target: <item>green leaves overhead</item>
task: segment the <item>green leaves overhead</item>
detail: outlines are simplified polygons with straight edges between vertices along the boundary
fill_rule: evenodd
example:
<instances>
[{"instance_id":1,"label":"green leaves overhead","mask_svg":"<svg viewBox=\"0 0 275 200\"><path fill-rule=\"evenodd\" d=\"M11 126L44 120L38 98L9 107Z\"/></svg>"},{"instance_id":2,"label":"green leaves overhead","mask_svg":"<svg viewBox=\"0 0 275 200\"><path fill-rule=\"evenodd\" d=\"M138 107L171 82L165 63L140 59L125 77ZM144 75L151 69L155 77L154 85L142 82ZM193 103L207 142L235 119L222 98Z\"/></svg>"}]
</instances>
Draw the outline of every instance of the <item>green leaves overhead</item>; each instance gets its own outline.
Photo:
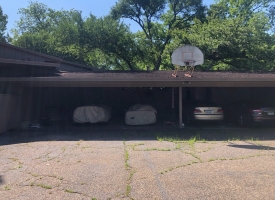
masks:
<instances>
[{"instance_id":1,"label":"green leaves overhead","mask_svg":"<svg viewBox=\"0 0 275 200\"><path fill-rule=\"evenodd\" d=\"M1 5L0 7L0 40L1 42L5 41L5 37L4 33L5 35L6 26L8 22L8 20L7 22L8 16L4 14Z\"/></svg>"},{"instance_id":2,"label":"green leaves overhead","mask_svg":"<svg viewBox=\"0 0 275 200\"><path fill-rule=\"evenodd\" d=\"M171 42L172 38L171 36L172 30L178 28L185 29L189 27L192 23L193 19L196 17L204 18L204 12L205 8L202 4L201 0L146 0L148 1L140 0L119 0L116 4L111 10L111 16L116 19L123 18L127 18L132 20L138 24L142 28L142 33L139 33L137 39L138 42L141 47L144 56L142 59L146 62L145 65L153 66L154 70L159 70L161 68L165 68L168 66L162 66L163 62L162 63L163 54L167 45Z\"/></svg>"},{"instance_id":3,"label":"green leaves overhead","mask_svg":"<svg viewBox=\"0 0 275 200\"><path fill-rule=\"evenodd\" d=\"M267 5L266 2L254 1L243 1L233 0L227 1L223 0L211 6L206 21L196 20L194 24L187 31L179 30L174 31L174 43L190 43L199 47L204 53L206 61L205 69L215 69L219 67L221 69L235 69L258 70L264 70L273 68L275 55L273 50L275 43L274 39L270 34L271 23L269 19L265 13Z\"/></svg>"}]
</instances>

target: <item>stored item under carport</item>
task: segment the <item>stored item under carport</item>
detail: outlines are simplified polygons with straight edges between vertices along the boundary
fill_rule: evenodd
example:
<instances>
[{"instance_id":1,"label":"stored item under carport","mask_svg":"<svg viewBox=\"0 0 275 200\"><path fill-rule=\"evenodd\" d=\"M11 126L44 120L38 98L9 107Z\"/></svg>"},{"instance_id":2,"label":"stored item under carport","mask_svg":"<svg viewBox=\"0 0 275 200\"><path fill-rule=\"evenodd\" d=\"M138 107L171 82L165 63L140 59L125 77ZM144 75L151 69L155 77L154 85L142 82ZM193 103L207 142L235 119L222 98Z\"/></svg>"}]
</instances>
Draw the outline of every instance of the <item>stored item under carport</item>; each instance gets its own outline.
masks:
<instances>
[{"instance_id":1,"label":"stored item under carport","mask_svg":"<svg viewBox=\"0 0 275 200\"><path fill-rule=\"evenodd\" d=\"M147 125L156 123L157 120L156 117L157 112L155 108L149 105L147 105L135 104L129 108L125 115L125 123L128 125Z\"/></svg>"},{"instance_id":2,"label":"stored item under carport","mask_svg":"<svg viewBox=\"0 0 275 200\"><path fill-rule=\"evenodd\" d=\"M73 121L76 123L95 123L104 122L108 122L111 116L111 108L110 108L106 106L81 106L83 107L78 107L74 110L73 117Z\"/></svg>"}]
</instances>

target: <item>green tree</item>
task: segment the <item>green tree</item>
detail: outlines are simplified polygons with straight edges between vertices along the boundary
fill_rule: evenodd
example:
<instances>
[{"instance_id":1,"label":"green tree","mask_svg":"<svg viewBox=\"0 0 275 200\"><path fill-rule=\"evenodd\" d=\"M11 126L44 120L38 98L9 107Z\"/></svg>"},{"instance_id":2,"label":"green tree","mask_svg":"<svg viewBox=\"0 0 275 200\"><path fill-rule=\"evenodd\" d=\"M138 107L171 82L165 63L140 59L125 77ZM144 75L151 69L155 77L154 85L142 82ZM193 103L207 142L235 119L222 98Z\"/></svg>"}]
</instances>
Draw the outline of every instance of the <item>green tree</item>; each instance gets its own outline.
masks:
<instances>
[{"instance_id":1,"label":"green tree","mask_svg":"<svg viewBox=\"0 0 275 200\"><path fill-rule=\"evenodd\" d=\"M88 18L83 19L80 11L73 10L67 11L63 10L59 11L52 10L43 4L35 2L30 2L30 5L26 8L19 9L19 13L21 14L20 20L13 32L14 33L13 44L43 53L62 58L66 60L99 67L99 68L110 69L128 69L132 70L136 69L135 61L140 52L133 36L129 29L129 27L122 23L109 17L97 18L91 14Z\"/></svg>"},{"instance_id":2,"label":"green tree","mask_svg":"<svg viewBox=\"0 0 275 200\"><path fill-rule=\"evenodd\" d=\"M7 22L8 17L7 15L3 13L2 7L0 5L0 40L1 42L5 42L6 40L5 34L6 28L6 24L7 26L8 20Z\"/></svg>"},{"instance_id":3,"label":"green tree","mask_svg":"<svg viewBox=\"0 0 275 200\"><path fill-rule=\"evenodd\" d=\"M62 11L57 11L47 8L44 4L34 3L31 2L31 4L28 9L20 9L21 16L20 20L17 24L16 29L13 29L14 37L12 41L13 44L19 46L43 53L62 58L69 61L74 61L78 62L83 63L83 55L81 49L81 34L82 30L81 27L83 23L80 11L72 10L68 11L60 10Z\"/></svg>"},{"instance_id":4,"label":"green tree","mask_svg":"<svg viewBox=\"0 0 275 200\"><path fill-rule=\"evenodd\" d=\"M18 34L22 34L26 32L31 33L36 33L42 30L50 32L52 27L52 21L50 18L50 13L54 12L55 11L49 8L45 5L46 4L30 1L29 7L25 8L21 8L18 10L18 14L21 14L20 19L17 23L16 29L13 30Z\"/></svg>"},{"instance_id":5,"label":"green tree","mask_svg":"<svg viewBox=\"0 0 275 200\"><path fill-rule=\"evenodd\" d=\"M166 66L163 60L165 49L172 39L171 31L178 28L183 29L190 27L194 18L198 18L203 19L204 17L205 8L202 4L201 0L128 0L119 0L111 10L111 16L116 19L127 18L132 20L138 24L141 28L142 32L136 34L136 39L144 56L144 65L153 65L154 69L158 70L161 68L166 68L172 65Z\"/></svg>"},{"instance_id":6,"label":"green tree","mask_svg":"<svg viewBox=\"0 0 275 200\"><path fill-rule=\"evenodd\" d=\"M174 47L180 44L185 44L190 43L199 47L204 52L206 63L205 67L209 69L214 66L226 69L235 69L258 70L271 69L274 64L274 57L275 59L274 49L275 40L270 34L270 30L271 26L270 21L265 12L270 5L265 1L260 1L222 0L210 7L209 14L206 21L195 20L194 25L189 29L187 31L179 30L174 31Z\"/></svg>"},{"instance_id":7,"label":"green tree","mask_svg":"<svg viewBox=\"0 0 275 200\"><path fill-rule=\"evenodd\" d=\"M86 34L85 38L86 43L85 47L88 51L92 51L95 49L100 49L105 56L107 55L112 59L108 59L108 64L114 69L128 69L132 70L137 69L136 64L135 66L135 61L140 54L141 53L135 41L134 35L130 32L129 27L122 23L107 16L107 17L100 18L96 19L95 17L91 17L86 20L85 25L85 34Z\"/></svg>"}]
</instances>

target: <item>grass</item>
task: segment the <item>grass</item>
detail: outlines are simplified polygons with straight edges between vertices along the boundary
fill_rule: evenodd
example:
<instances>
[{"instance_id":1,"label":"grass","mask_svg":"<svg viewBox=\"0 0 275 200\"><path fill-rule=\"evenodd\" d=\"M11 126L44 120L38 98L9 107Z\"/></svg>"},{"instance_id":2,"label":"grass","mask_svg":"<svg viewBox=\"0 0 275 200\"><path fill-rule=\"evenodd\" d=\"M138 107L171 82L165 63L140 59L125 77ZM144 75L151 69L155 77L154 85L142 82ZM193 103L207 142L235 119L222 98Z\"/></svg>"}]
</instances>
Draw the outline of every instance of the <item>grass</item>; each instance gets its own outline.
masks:
<instances>
[{"instance_id":1,"label":"grass","mask_svg":"<svg viewBox=\"0 0 275 200\"><path fill-rule=\"evenodd\" d=\"M4 189L7 191L12 189L8 186L5 186Z\"/></svg>"},{"instance_id":2,"label":"grass","mask_svg":"<svg viewBox=\"0 0 275 200\"><path fill-rule=\"evenodd\" d=\"M131 185L130 185L132 180L133 174L134 176L135 171L133 171L131 167L128 162L129 162L129 151L127 150L127 146L125 140L123 141L124 149L124 158L125 166L126 170L130 172L129 175L128 180L127 178L127 183L126 188L125 195L131 199L133 198L130 198L131 189ZM135 146L142 145L144 145L144 143L138 143L140 144L132 145L131 144L133 151L135 147Z\"/></svg>"},{"instance_id":3,"label":"grass","mask_svg":"<svg viewBox=\"0 0 275 200\"><path fill-rule=\"evenodd\" d=\"M129 197L130 195L131 190L131 186L128 184L126 188L126 196Z\"/></svg>"},{"instance_id":4,"label":"grass","mask_svg":"<svg viewBox=\"0 0 275 200\"><path fill-rule=\"evenodd\" d=\"M206 140L202 138L201 137L199 133L196 134L196 135L189 138L183 138L176 135L174 136L168 136L156 135L156 139L161 142L165 141L177 143L180 142L184 142L193 143L198 141L199 142L206 142Z\"/></svg>"},{"instance_id":5,"label":"grass","mask_svg":"<svg viewBox=\"0 0 275 200\"><path fill-rule=\"evenodd\" d=\"M177 142L175 148L176 149L181 149L181 143L179 142Z\"/></svg>"},{"instance_id":6,"label":"grass","mask_svg":"<svg viewBox=\"0 0 275 200\"><path fill-rule=\"evenodd\" d=\"M200 164L201 163L203 162L201 158L195 154L193 153L187 153L186 151L186 154L188 154L192 156L198 160L199 160Z\"/></svg>"},{"instance_id":7,"label":"grass","mask_svg":"<svg viewBox=\"0 0 275 200\"><path fill-rule=\"evenodd\" d=\"M16 158L7 158L13 161L18 161L20 159Z\"/></svg>"},{"instance_id":8,"label":"grass","mask_svg":"<svg viewBox=\"0 0 275 200\"><path fill-rule=\"evenodd\" d=\"M194 147L194 145L197 140L196 135L195 137L191 137L188 141L188 143L193 149Z\"/></svg>"},{"instance_id":9,"label":"grass","mask_svg":"<svg viewBox=\"0 0 275 200\"><path fill-rule=\"evenodd\" d=\"M40 186L41 188L48 189L52 189L52 187L48 185L41 184L37 184L36 186Z\"/></svg>"},{"instance_id":10,"label":"grass","mask_svg":"<svg viewBox=\"0 0 275 200\"><path fill-rule=\"evenodd\" d=\"M29 174L35 177L38 177L39 175L38 174L31 173Z\"/></svg>"},{"instance_id":11,"label":"grass","mask_svg":"<svg viewBox=\"0 0 275 200\"><path fill-rule=\"evenodd\" d=\"M66 189L65 192L70 193L76 193L76 192L70 189Z\"/></svg>"},{"instance_id":12,"label":"grass","mask_svg":"<svg viewBox=\"0 0 275 200\"><path fill-rule=\"evenodd\" d=\"M127 149L125 148L124 152L125 152L124 156L125 162L125 168L128 170L130 167L129 162L128 164L129 158L129 153Z\"/></svg>"},{"instance_id":13,"label":"grass","mask_svg":"<svg viewBox=\"0 0 275 200\"><path fill-rule=\"evenodd\" d=\"M137 143L139 144L130 145L128 145L132 147L132 151L133 149L135 152L135 147L143 145L146 145L143 143Z\"/></svg>"}]
</instances>

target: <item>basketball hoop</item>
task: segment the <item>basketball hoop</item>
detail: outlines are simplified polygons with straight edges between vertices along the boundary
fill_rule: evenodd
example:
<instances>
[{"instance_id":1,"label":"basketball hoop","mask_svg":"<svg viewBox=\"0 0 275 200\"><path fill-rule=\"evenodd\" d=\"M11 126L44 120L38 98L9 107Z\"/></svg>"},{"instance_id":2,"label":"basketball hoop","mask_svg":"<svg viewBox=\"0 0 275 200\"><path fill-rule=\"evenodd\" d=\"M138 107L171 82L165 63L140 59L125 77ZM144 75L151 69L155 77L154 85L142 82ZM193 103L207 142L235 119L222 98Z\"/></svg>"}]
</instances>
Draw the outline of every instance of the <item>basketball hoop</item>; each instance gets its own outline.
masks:
<instances>
[{"instance_id":1,"label":"basketball hoop","mask_svg":"<svg viewBox=\"0 0 275 200\"><path fill-rule=\"evenodd\" d=\"M194 60L186 60L181 62L183 62L184 63L183 67L187 67L187 69L185 75L185 76L189 77L193 77L192 76L194 69L196 61ZM172 76L177 77L177 73L180 68L179 66L176 66L173 74L172 75Z\"/></svg>"},{"instance_id":2,"label":"basketball hoop","mask_svg":"<svg viewBox=\"0 0 275 200\"><path fill-rule=\"evenodd\" d=\"M203 54L200 49L195 46L189 45L185 45L180 47L175 50L174 51L171 58L172 58L172 64L176 65L174 72L172 75L172 76L177 77L178 70L184 70L180 67L187 68L185 71L186 71L185 76L190 77L192 77L193 72L196 65L200 65L203 64L204 60L204 58Z\"/></svg>"},{"instance_id":3,"label":"basketball hoop","mask_svg":"<svg viewBox=\"0 0 275 200\"><path fill-rule=\"evenodd\" d=\"M194 60L187 60L183 61L185 65L188 69L187 68L187 73L184 75L188 77L192 77L192 76L194 69L196 61Z\"/></svg>"}]
</instances>

